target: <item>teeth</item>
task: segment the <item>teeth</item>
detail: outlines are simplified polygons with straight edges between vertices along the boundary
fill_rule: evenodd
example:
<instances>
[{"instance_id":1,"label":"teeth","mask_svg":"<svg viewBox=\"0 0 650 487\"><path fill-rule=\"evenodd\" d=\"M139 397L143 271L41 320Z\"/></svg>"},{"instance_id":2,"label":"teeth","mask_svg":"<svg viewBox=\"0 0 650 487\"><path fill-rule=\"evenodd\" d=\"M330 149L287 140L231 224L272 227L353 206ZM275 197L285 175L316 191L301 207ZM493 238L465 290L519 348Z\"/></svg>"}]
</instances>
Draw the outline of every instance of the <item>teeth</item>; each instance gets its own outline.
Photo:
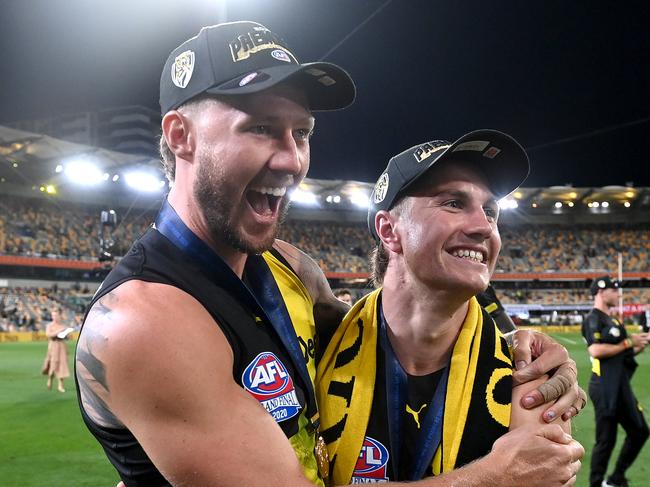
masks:
<instances>
[{"instance_id":1,"label":"teeth","mask_svg":"<svg viewBox=\"0 0 650 487\"><path fill-rule=\"evenodd\" d=\"M463 249L459 250L454 250L451 255L461 258L467 258L479 262L483 262L484 257L482 252L472 250Z\"/></svg>"},{"instance_id":2,"label":"teeth","mask_svg":"<svg viewBox=\"0 0 650 487\"><path fill-rule=\"evenodd\" d=\"M250 188L254 191L264 194L268 194L273 196L280 197L284 196L286 193L286 187L260 187L256 188Z\"/></svg>"}]
</instances>

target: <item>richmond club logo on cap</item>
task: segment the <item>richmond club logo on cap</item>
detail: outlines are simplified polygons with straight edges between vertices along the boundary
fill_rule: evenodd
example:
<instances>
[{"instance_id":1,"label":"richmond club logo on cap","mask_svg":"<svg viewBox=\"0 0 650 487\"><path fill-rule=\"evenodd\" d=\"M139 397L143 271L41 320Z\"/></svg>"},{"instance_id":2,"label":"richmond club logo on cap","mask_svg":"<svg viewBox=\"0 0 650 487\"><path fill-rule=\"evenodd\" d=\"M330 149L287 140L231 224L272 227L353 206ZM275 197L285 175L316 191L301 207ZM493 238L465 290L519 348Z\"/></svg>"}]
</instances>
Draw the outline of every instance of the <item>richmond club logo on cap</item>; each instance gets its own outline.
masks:
<instances>
[{"instance_id":1,"label":"richmond club logo on cap","mask_svg":"<svg viewBox=\"0 0 650 487\"><path fill-rule=\"evenodd\" d=\"M377 182L375 188L373 192L373 201L376 205L380 203L385 199L389 184L389 177L388 173L384 173Z\"/></svg>"},{"instance_id":2,"label":"richmond club logo on cap","mask_svg":"<svg viewBox=\"0 0 650 487\"><path fill-rule=\"evenodd\" d=\"M178 55L171 67L171 73L172 81L178 88L186 88L192 76L194 67L195 55L193 51L189 50Z\"/></svg>"}]
</instances>

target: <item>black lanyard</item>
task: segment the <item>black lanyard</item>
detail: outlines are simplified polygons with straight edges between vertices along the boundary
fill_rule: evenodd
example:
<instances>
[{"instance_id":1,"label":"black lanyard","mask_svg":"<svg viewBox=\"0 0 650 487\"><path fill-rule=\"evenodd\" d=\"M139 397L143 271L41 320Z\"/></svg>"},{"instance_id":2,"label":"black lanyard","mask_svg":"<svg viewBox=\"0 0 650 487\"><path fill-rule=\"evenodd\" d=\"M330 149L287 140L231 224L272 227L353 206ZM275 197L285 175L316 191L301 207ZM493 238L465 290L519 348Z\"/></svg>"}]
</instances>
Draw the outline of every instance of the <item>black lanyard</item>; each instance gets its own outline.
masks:
<instances>
[{"instance_id":1,"label":"black lanyard","mask_svg":"<svg viewBox=\"0 0 650 487\"><path fill-rule=\"evenodd\" d=\"M385 359L386 394L392 470L395 477L399 476L400 454L402 447L402 427L407 395L407 376L395 355L387 335L387 327L381 303L379 307L380 341ZM414 462L409 475L409 480L419 480L424 476L432 461L434 454L441 442L444 413L444 406L446 394L449 366L445 368L430 402L417 442Z\"/></svg>"},{"instance_id":2,"label":"black lanyard","mask_svg":"<svg viewBox=\"0 0 650 487\"><path fill-rule=\"evenodd\" d=\"M217 283L230 290L244 301L257 313L265 317L277 334L290 357L295 369L300 376L307 392L307 414L314 432L318 427L318 418L314 390L293 324L277 284L268 266L260 255L248 255L245 267L245 273L251 287L249 288L209 246L189 229L166 199L155 222L155 228L168 239L188 257L201 263L213 282Z\"/></svg>"}]
</instances>

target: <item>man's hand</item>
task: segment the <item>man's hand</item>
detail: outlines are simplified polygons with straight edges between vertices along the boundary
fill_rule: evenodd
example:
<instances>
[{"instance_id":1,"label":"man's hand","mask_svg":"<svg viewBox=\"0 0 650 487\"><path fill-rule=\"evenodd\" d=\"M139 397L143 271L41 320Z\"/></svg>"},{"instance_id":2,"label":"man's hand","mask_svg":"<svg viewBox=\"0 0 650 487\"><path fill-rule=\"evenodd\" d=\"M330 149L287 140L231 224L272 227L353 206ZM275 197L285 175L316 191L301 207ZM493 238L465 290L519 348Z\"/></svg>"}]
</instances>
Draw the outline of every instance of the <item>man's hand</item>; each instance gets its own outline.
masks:
<instances>
[{"instance_id":1,"label":"man's hand","mask_svg":"<svg viewBox=\"0 0 650 487\"><path fill-rule=\"evenodd\" d=\"M649 342L650 338L650 334L646 333L638 333L634 334L630 334L630 338L632 341L634 353L637 354L644 350L647 346Z\"/></svg>"},{"instance_id":2,"label":"man's hand","mask_svg":"<svg viewBox=\"0 0 650 487\"><path fill-rule=\"evenodd\" d=\"M570 486L574 484L581 465L580 459L584 456L584 448L567 434L557 425L545 425L541 426L525 426L512 431L498 439L494 444L491 453L481 461L487 461L493 467L497 469L495 478L499 478L499 485L512 485L532 487L561 486Z\"/></svg>"},{"instance_id":3,"label":"man's hand","mask_svg":"<svg viewBox=\"0 0 650 487\"><path fill-rule=\"evenodd\" d=\"M577 369L575 361L569 358L566 348L545 334L526 330L518 330L512 333L515 368L513 375L513 384L518 385L538 378L547 373L552 377L536 389L523 396L521 403L522 407L529 409L549 402L557 401L543 413L543 418L546 422L550 422L561 416L565 421L576 415L586 404L586 393L577 385Z\"/></svg>"}]
</instances>

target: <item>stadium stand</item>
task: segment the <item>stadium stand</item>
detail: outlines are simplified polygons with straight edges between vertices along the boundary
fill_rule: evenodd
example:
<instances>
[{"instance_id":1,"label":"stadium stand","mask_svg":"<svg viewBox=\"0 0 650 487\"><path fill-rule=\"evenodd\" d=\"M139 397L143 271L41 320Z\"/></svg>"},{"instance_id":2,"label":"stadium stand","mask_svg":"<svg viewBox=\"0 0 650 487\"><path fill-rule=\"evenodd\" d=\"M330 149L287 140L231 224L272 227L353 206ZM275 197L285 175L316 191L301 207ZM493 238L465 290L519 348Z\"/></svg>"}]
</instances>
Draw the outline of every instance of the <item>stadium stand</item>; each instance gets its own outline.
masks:
<instances>
[{"instance_id":1,"label":"stadium stand","mask_svg":"<svg viewBox=\"0 0 650 487\"><path fill-rule=\"evenodd\" d=\"M648 225L638 224L629 227L618 224L559 226L547 225L502 225L501 230L503 247L496 272L525 272L578 271L615 272L618 252L622 253L627 271L647 271L650 248ZM99 252L99 207L91 208L67 202L57 202L56 207L46 200L0 196L0 254L38 257L89 260L97 259ZM282 228L280 237L296 245L317 260L325 272L368 273L368 254L374 245L363 223L311 222L289 220ZM123 255L135 239L144 232L156 216L154 211L136 212L131 215L125 210L118 213L124 216L113 233L115 243L114 256Z\"/></svg>"}]
</instances>

